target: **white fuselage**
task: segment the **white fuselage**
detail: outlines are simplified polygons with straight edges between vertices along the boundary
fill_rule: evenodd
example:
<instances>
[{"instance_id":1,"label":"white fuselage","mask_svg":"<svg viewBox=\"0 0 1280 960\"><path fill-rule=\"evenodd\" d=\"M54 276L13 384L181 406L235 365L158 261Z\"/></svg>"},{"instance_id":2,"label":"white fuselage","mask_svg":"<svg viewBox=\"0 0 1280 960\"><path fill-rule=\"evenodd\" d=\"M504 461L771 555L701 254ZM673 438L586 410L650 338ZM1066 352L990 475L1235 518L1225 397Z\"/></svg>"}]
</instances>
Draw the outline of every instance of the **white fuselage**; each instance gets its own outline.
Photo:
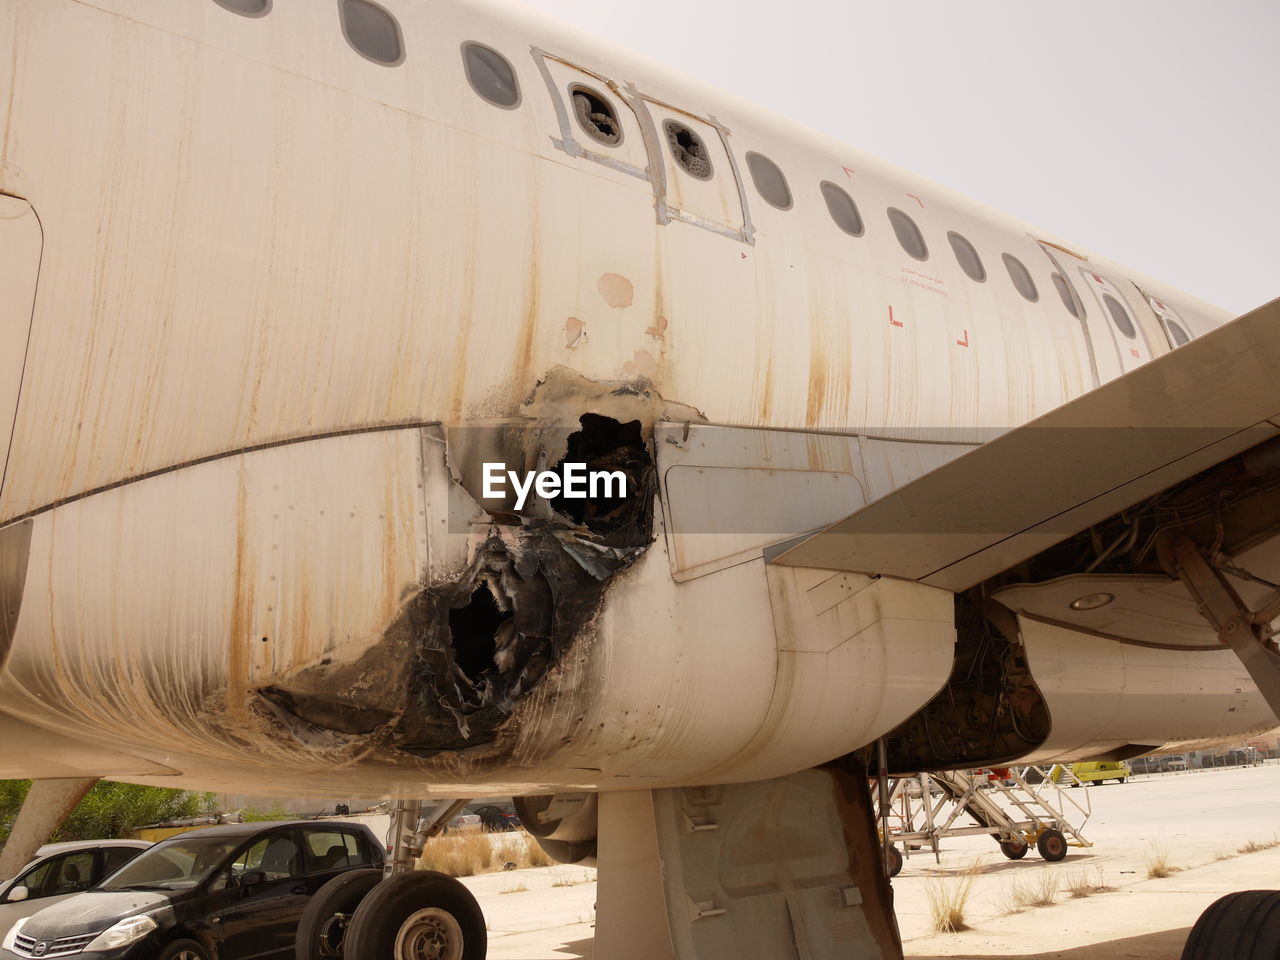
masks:
<instances>
[{"instance_id":1,"label":"white fuselage","mask_svg":"<svg viewBox=\"0 0 1280 960\"><path fill-rule=\"evenodd\" d=\"M1177 345L1170 321L1194 337L1229 319L1223 312L823 137L515 9L442 0L387 3L403 35L404 61L384 67L350 48L334 0L276 0L267 17L241 17L208 0L0 0L0 35L12 38L10 69L0 70L0 192L14 198L0 226L8 301L0 309L0 529L23 538L21 607L0 684L0 776L76 775L252 786L253 792L525 792L542 787L616 788L755 779L819 764L865 744L907 718L944 683L951 664L949 595L900 599L866 592L863 620L826 645L784 636L780 606L789 589L763 563L761 548L834 520L993 435L1035 417ZM654 544L632 552L541 678L487 719L493 733L471 744L463 721L433 750L430 728L398 741L406 716L432 699L413 685L432 672L412 604L460 577L493 535L518 540L517 528L480 509L479 473L496 443L513 471L555 465L584 412L640 423L654 455ZM1265 709L1238 709L1237 666L1226 652L1171 655L1203 681L1162 734L1159 688L1138 695L1143 744L1233 734L1265 724ZM462 46L483 42L514 65L520 100L509 110L485 102L467 81ZM578 86L608 99L623 133L617 145L594 143L573 110ZM679 168L666 141L667 120L701 133L714 175L700 181ZM784 173L793 204L782 210L762 199L747 155L765 155ZM840 229L823 195L824 181L848 193L865 228L859 237ZM1135 738L1104 725L1062 740L1061 755ZM928 259L911 257L890 221L891 208L918 224ZM979 283L961 268L949 232L968 238L986 273ZM1024 264L1037 298L1019 293L1006 256ZM1109 315L1107 297L1124 304L1132 336ZM1070 312L1053 274L1067 279L1083 319ZM527 431L532 441L492 441L507 426Z\"/></svg>"}]
</instances>

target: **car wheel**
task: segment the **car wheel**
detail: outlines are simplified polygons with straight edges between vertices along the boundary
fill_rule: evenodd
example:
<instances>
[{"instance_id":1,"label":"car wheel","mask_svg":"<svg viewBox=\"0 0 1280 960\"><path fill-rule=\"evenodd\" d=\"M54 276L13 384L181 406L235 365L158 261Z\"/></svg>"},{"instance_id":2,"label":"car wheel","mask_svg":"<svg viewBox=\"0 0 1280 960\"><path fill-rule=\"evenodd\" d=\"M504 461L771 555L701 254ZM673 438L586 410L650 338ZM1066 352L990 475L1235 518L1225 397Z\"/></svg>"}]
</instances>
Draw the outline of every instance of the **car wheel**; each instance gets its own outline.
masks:
<instances>
[{"instance_id":1,"label":"car wheel","mask_svg":"<svg viewBox=\"0 0 1280 960\"><path fill-rule=\"evenodd\" d=\"M343 942L355 910L368 893L382 880L383 872L379 867L344 872L328 881L309 900L300 918L295 941L295 960L325 960L343 957Z\"/></svg>"},{"instance_id":2,"label":"car wheel","mask_svg":"<svg viewBox=\"0 0 1280 960\"><path fill-rule=\"evenodd\" d=\"M209 956L206 950L199 942L188 939L180 939L170 943L160 952L158 960L209 960Z\"/></svg>"},{"instance_id":3,"label":"car wheel","mask_svg":"<svg viewBox=\"0 0 1280 960\"><path fill-rule=\"evenodd\" d=\"M389 878L378 884L359 905L348 928L344 945L344 960L484 960L487 953L487 933L482 911L472 894L457 880L433 871L414 871Z\"/></svg>"}]
</instances>

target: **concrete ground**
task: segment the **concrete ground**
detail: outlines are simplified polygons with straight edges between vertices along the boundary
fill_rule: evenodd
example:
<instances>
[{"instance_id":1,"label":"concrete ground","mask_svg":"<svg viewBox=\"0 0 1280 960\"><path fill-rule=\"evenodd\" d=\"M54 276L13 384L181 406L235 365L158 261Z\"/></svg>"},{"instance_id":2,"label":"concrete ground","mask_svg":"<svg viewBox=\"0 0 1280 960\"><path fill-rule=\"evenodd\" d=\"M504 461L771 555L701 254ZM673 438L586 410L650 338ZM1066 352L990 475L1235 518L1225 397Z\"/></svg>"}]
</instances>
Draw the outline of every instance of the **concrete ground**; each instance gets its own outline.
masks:
<instances>
[{"instance_id":1,"label":"concrete ground","mask_svg":"<svg viewBox=\"0 0 1280 960\"><path fill-rule=\"evenodd\" d=\"M919 958L1020 958L1024 960L1118 960L1178 958L1188 933L1200 912L1218 897L1234 890L1280 887L1280 845L1258 852L1238 854L1242 845L1280 840L1280 765L1156 775L1063 792L1075 799L1088 798L1093 811L1081 831L1094 846L1072 849L1064 862L1045 864L1033 849L1023 861L1007 861L985 836L944 840L939 863L927 852L911 856L894 883L897 916L907 956ZM487 875L464 880L483 906L490 931L489 960L587 960L592 957L594 870L562 866ZM964 912L969 931L940 935L931 929L929 892L956 890L971 869L975 872ZM1163 879L1148 878L1148 865L1161 851L1177 872ZM1049 906L1018 908L1013 901L1043 888ZM1078 887L1089 895L1073 898L1070 887Z\"/></svg>"}]
</instances>

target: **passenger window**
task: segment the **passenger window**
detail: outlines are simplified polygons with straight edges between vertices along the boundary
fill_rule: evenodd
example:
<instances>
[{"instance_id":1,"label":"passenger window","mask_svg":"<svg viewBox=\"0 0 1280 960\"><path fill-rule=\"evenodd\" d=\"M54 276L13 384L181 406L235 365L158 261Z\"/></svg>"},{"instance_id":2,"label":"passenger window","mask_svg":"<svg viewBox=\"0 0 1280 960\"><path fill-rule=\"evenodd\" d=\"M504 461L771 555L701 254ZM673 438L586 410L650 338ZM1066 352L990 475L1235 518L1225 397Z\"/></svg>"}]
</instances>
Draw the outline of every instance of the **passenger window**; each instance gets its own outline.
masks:
<instances>
[{"instance_id":1,"label":"passenger window","mask_svg":"<svg viewBox=\"0 0 1280 960\"><path fill-rule=\"evenodd\" d=\"M1071 314L1078 319L1083 319L1083 304L1079 303L1072 288L1061 274L1055 271L1052 275L1052 281L1064 305Z\"/></svg>"},{"instance_id":2,"label":"passenger window","mask_svg":"<svg viewBox=\"0 0 1280 960\"><path fill-rule=\"evenodd\" d=\"M664 129L672 155L678 166L695 178L701 180L710 180L713 174L712 164L706 145L698 134L685 124L668 119L664 124Z\"/></svg>"},{"instance_id":3,"label":"passenger window","mask_svg":"<svg viewBox=\"0 0 1280 960\"><path fill-rule=\"evenodd\" d=\"M1035 303L1038 299L1038 291L1030 274L1020 260L1005 252L1003 259L1014 286L1025 299Z\"/></svg>"},{"instance_id":4,"label":"passenger window","mask_svg":"<svg viewBox=\"0 0 1280 960\"><path fill-rule=\"evenodd\" d=\"M963 271L973 280L977 282L984 282L987 277L984 266L975 248L965 237L956 232L950 231L947 236L957 260Z\"/></svg>"},{"instance_id":5,"label":"passenger window","mask_svg":"<svg viewBox=\"0 0 1280 960\"><path fill-rule=\"evenodd\" d=\"M268 880L278 880L300 875L303 871L301 854L294 840L288 836L276 836L261 839L243 852L233 864L232 871L235 876L241 876L245 873L257 870L263 872Z\"/></svg>"},{"instance_id":6,"label":"passenger window","mask_svg":"<svg viewBox=\"0 0 1280 960\"><path fill-rule=\"evenodd\" d=\"M491 48L475 42L467 42L462 45L462 54L467 78L474 90L489 103L505 109L511 109L517 106L520 100L519 84L511 63L499 53Z\"/></svg>"},{"instance_id":7,"label":"passenger window","mask_svg":"<svg viewBox=\"0 0 1280 960\"><path fill-rule=\"evenodd\" d=\"M574 86L570 92L574 112L582 129L594 140L608 146L618 146L623 140L623 131L616 112L611 103L595 91L583 86Z\"/></svg>"},{"instance_id":8,"label":"passenger window","mask_svg":"<svg viewBox=\"0 0 1280 960\"><path fill-rule=\"evenodd\" d=\"M771 160L757 153L747 152L746 161L758 193L771 205L779 209L788 210L792 205L792 196L785 176L779 167Z\"/></svg>"},{"instance_id":9,"label":"passenger window","mask_svg":"<svg viewBox=\"0 0 1280 960\"><path fill-rule=\"evenodd\" d=\"M1165 320L1166 324L1173 340L1174 347L1179 347L1189 342L1190 338L1188 334L1176 321L1170 320Z\"/></svg>"},{"instance_id":10,"label":"passenger window","mask_svg":"<svg viewBox=\"0 0 1280 960\"><path fill-rule=\"evenodd\" d=\"M864 224L854 200L841 188L830 181L822 181L821 191L833 221L843 231L851 236L860 237L864 232Z\"/></svg>"},{"instance_id":11,"label":"passenger window","mask_svg":"<svg viewBox=\"0 0 1280 960\"><path fill-rule=\"evenodd\" d=\"M270 10L272 0L213 0L216 4L232 12L248 17L260 17L266 15Z\"/></svg>"},{"instance_id":12,"label":"passenger window","mask_svg":"<svg viewBox=\"0 0 1280 960\"><path fill-rule=\"evenodd\" d=\"M397 65L403 60L404 52L399 25L388 11L369 0L339 0L340 19L344 35L350 45L361 55L374 62L387 66Z\"/></svg>"},{"instance_id":13,"label":"passenger window","mask_svg":"<svg viewBox=\"0 0 1280 960\"><path fill-rule=\"evenodd\" d=\"M355 836L341 831L317 831L307 833L307 857L310 871L329 870L354 865L362 862Z\"/></svg>"},{"instance_id":14,"label":"passenger window","mask_svg":"<svg viewBox=\"0 0 1280 960\"><path fill-rule=\"evenodd\" d=\"M1136 330L1126 308L1111 294L1103 292L1102 299L1116 326L1124 336L1130 339L1136 339Z\"/></svg>"},{"instance_id":15,"label":"passenger window","mask_svg":"<svg viewBox=\"0 0 1280 960\"><path fill-rule=\"evenodd\" d=\"M921 261L928 260L928 250L923 237L918 227L912 218L902 211L896 208L889 208L887 214L895 234L904 251L913 258Z\"/></svg>"},{"instance_id":16,"label":"passenger window","mask_svg":"<svg viewBox=\"0 0 1280 960\"><path fill-rule=\"evenodd\" d=\"M137 848L127 847L107 847L102 849L103 861L103 877L108 876L123 866L139 854L141 850Z\"/></svg>"}]
</instances>

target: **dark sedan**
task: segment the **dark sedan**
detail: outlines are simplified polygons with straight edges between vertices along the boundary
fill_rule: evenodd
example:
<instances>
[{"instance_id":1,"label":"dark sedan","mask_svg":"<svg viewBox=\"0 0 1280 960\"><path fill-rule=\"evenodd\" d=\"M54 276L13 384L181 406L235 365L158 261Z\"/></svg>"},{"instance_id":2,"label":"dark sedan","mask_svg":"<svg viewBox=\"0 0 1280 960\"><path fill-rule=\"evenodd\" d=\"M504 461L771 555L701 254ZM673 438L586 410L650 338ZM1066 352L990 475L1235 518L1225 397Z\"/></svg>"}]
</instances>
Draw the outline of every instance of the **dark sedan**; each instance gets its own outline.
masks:
<instances>
[{"instance_id":1,"label":"dark sedan","mask_svg":"<svg viewBox=\"0 0 1280 960\"><path fill-rule=\"evenodd\" d=\"M333 822L307 822L234 824L183 833L156 844L93 889L53 905L18 923L6 935L0 957L51 960L72 956L88 960L240 960L293 956L295 929L310 896L343 871L382 866L382 846L364 825Z\"/></svg>"}]
</instances>

